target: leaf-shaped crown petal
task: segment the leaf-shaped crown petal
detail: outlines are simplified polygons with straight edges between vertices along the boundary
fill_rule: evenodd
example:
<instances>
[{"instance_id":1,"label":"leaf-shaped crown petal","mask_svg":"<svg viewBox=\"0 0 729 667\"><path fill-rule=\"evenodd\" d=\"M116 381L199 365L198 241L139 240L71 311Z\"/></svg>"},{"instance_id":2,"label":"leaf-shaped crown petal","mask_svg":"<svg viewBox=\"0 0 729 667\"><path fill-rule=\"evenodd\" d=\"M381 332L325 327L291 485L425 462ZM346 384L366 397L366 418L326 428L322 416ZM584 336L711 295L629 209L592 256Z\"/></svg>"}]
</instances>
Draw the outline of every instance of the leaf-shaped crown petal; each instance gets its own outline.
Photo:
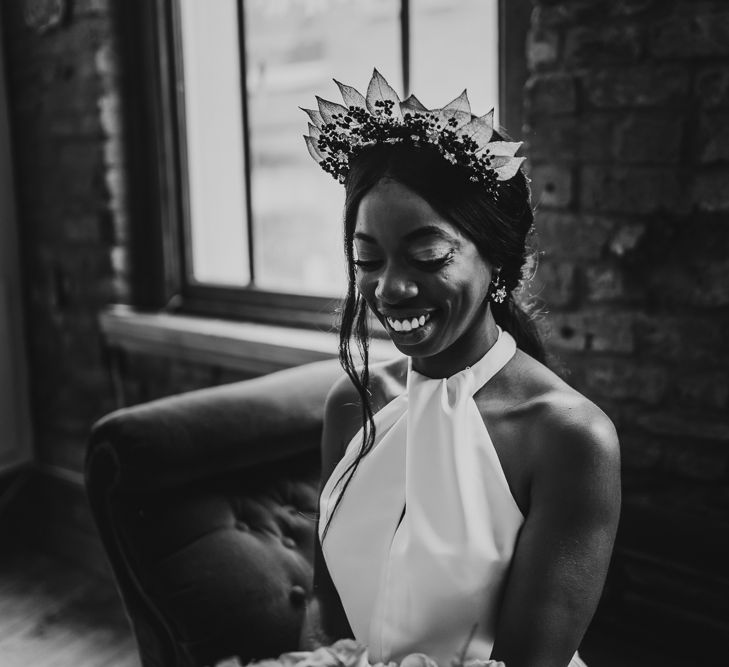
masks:
<instances>
[{"instance_id":1,"label":"leaf-shaped crown petal","mask_svg":"<svg viewBox=\"0 0 729 667\"><path fill-rule=\"evenodd\" d=\"M493 135L493 118L494 112L493 109L486 114L473 119L459 130L459 136L466 136L474 141L478 146L479 150L483 150Z\"/></svg>"},{"instance_id":2,"label":"leaf-shaped crown petal","mask_svg":"<svg viewBox=\"0 0 729 667\"><path fill-rule=\"evenodd\" d=\"M298 107L308 115L311 121L317 128L321 128L324 123L320 113L316 110L308 109L302 107Z\"/></svg>"},{"instance_id":3,"label":"leaf-shaped crown petal","mask_svg":"<svg viewBox=\"0 0 729 667\"><path fill-rule=\"evenodd\" d=\"M453 129L457 129L468 123L471 119L471 111L466 89L460 95L442 108L437 110L433 110L441 121L448 124L451 119L455 119L456 124L451 126Z\"/></svg>"},{"instance_id":4,"label":"leaf-shaped crown petal","mask_svg":"<svg viewBox=\"0 0 729 667\"><path fill-rule=\"evenodd\" d=\"M319 162L325 158L318 149L316 144L316 140L310 136L304 135L304 138L309 152L311 156L315 161Z\"/></svg>"},{"instance_id":5,"label":"leaf-shaped crown petal","mask_svg":"<svg viewBox=\"0 0 729 667\"><path fill-rule=\"evenodd\" d=\"M346 114L347 110L344 106L321 98L316 95L319 111L325 124L333 123L335 114Z\"/></svg>"},{"instance_id":6,"label":"leaf-shaped crown petal","mask_svg":"<svg viewBox=\"0 0 729 667\"><path fill-rule=\"evenodd\" d=\"M494 157L491 162L491 166L496 174L497 180L504 181L508 180L514 176L523 162L527 158L521 157Z\"/></svg>"},{"instance_id":7,"label":"leaf-shaped crown petal","mask_svg":"<svg viewBox=\"0 0 729 667\"><path fill-rule=\"evenodd\" d=\"M367 103L365 97L357 90L353 87L345 84L343 84L336 80L334 80L339 89L346 107L352 106L364 109L367 109Z\"/></svg>"},{"instance_id":8,"label":"leaf-shaped crown petal","mask_svg":"<svg viewBox=\"0 0 729 667\"><path fill-rule=\"evenodd\" d=\"M490 153L495 156L500 156L513 157L523 142L516 142L494 141L488 143L487 147Z\"/></svg>"},{"instance_id":9,"label":"leaf-shaped crown petal","mask_svg":"<svg viewBox=\"0 0 729 667\"><path fill-rule=\"evenodd\" d=\"M395 91L378 71L374 68L372 77L368 86L366 97L367 108L373 115L378 111L378 107L375 102L393 102L392 113L393 117L397 118L401 118L400 105L400 101L399 97Z\"/></svg>"},{"instance_id":10,"label":"leaf-shaped crown petal","mask_svg":"<svg viewBox=\"0 0 729 667\"><path fill-rule=\"evenodd\" d=\"M407 112L416 113L426 113L427 109L420 101L415 95L411 94L408 98L401 102L400 107L403 114Z\"/></svg>"}]
</instances>

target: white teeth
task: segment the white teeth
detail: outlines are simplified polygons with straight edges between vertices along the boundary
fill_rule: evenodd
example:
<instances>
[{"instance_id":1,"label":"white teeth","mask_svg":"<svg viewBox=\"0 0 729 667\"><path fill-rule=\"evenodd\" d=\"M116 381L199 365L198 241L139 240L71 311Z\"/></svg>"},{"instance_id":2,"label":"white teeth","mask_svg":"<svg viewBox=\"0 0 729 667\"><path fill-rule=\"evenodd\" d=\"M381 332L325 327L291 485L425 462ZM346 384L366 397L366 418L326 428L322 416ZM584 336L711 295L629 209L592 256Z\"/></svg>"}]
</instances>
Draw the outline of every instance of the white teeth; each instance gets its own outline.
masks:
<instances>
[{"instance_id":1,"label":"white teeth","mask_svg":"<svg viewBox=\"0 0 729 667\"><path fill-rule=\"evenodd\" d=\"M408 319L398 320L388 317L387 321L390 327L396 331L401 332L401 331L408 332L418 328L423 325L431 318L429 313L418 317L414 317L408 321Z\"/></svg>"}]
</instances>

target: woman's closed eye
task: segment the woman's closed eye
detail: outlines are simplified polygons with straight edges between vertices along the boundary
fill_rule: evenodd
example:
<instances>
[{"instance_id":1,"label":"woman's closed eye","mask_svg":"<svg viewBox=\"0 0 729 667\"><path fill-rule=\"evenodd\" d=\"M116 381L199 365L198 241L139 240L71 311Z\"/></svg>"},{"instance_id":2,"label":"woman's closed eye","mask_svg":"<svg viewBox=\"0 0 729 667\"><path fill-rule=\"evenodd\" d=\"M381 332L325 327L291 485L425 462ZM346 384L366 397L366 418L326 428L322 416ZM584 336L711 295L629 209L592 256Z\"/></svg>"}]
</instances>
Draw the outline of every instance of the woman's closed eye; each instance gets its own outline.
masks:
<instances>
[{"instance_id":1,"label":"woman's closed eye","mask_svg":"<svg viewBox=\"0 0 729 667\"><path fill-rule=\"evenodd\" d=\"M366 271L371 270L377 269L382 262L382 260L378 259L372 259L360 256L355 258L354 261L355 266Z\"/></svg>"},{"instance_id":2,"label":"woman's closed eye","mask_svg":"<svg viewBox=\"0 0 729 667\"><path fill-rule=\"evenodd\" d=\"M451 251L435 253L433 252L425 253L413 256L411 261L419 268L429 271L435 271L450 263L453 258L455 253L452 249Z\"/></svg>"},{"instance_id":3,"label":"woman's closed eye","mask_svg":"<svg viewBox=\"0 0 729 667\"><path fill-rule=\"evenodd\" d=\"M412 263L419 268L429 271L435 271L451 263L456 252L453 248L443 249L445 248L428 248L427 250L423 250L413 253L411 257Z\"/></svg>"},{"instance_id":4,"label":"woman's closed eye","mask_svg":"<svg viewBox=\"0 0 729 667\"><path fill-rule=\"evenodd\" d=\"M426 271L435 271L450 263L455 255L455 250L451 250L438 252L428 251L411 255L407 260L417 268ZM376 270L383 264L384 260L380 258L364 255L359 255L354 260L354 264L359 268L366 271Z\"/></svg>"}]
</instances>

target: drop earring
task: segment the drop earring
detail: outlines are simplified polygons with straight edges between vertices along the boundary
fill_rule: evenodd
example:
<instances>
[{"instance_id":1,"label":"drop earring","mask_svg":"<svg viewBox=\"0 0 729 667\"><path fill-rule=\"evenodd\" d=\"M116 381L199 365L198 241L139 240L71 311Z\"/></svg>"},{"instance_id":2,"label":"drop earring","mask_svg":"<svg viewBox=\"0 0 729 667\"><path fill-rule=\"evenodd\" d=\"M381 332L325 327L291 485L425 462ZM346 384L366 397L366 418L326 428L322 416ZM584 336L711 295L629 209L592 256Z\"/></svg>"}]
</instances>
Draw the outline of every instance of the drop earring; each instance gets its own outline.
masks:
<instances>
[{"instance_id":1,"label":"drop earring","mask_svg":"<svg viewBox=\"0 0 729 667\"><path fill-rule=\"evenodd\" d=\"M493 302L500 304L505 301L507 294L506 288L500 275L501 271L501 267L497 267L494 271L494 275L492 276L490 297Z\"/></svg>"}]
</instances>

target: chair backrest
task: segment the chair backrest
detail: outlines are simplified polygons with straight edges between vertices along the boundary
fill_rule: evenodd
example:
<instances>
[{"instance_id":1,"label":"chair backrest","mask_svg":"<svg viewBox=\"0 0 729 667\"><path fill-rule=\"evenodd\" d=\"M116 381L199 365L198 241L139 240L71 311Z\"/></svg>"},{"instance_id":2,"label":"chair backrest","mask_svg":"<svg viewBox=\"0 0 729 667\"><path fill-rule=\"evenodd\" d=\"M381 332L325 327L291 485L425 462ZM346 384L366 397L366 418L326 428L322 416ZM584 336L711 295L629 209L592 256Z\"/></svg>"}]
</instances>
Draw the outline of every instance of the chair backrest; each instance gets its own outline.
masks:
<instances>
[{"instance_id":1,"label":"chair backrest","mask_svg":"<svg viewBox=\"0 0 729 667\"><path fill-rule=\"evenodd\" d=\"M308 365L225 386L192 392L114 412L93 426L86 462L86 485L89 502L137 640L143 667L205 665L232 654L245 661L274 655L296 648L306 599L311 587L319 468L319 445L325 395L341 371L335 360Z\"/></svg>"}]
</instances>

